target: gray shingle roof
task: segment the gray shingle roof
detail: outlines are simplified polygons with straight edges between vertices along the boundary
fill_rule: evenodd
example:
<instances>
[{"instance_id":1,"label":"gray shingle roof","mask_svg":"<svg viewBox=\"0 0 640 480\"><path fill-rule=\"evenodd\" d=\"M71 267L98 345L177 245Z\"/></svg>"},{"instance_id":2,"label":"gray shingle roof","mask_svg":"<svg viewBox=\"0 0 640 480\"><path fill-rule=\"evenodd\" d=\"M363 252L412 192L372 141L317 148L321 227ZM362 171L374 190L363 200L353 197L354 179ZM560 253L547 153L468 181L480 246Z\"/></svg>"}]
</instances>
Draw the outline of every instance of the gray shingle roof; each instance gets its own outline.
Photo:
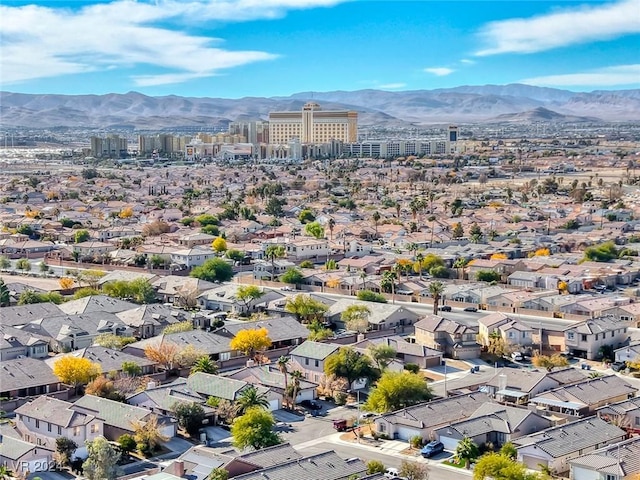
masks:
<instances>
[{"instance_id":1,"label":"gray shingle roof","mask_svg":"<svg viewBox=\"0 0 640 480\"><path fill-rule=\"evenodd\" d=\"M0 365L0 391L7 392L25 388L34 387L44 385L52 385L60 383L59 379L54 375L51 369L43 360L31 358L25 358L3 361Z\"/></svg>"},{"instance_id":2,"label":"gray shingle roof","mask_svg":"<svg viewBox=\"0 0 640 480\"><path fill-rule=\"evenodd\" d=\"M48 358L45 362L51 366L62 357L67 356L71 356L79 358L85 358L100 365L103 372L120 371L122 367L123 362L132 362L142 367L155 365L157 363L146 358L136 356L120 351L95 345L86 348Z\"/></svg>"},{"instance_id":3,"label":"gray shingle roof","mask_svg":"<svg viewBox=\"0 0 640 480\"><path fill-rule=\"evenodd\" d=\"M39 304L32 304L20 306L8 307L3 307L2 311L1 322L4 325L8 325L15 326L24 325L35 319L51 316L61 315L63 312L57 305L50 303L41 303Z\"/></svg>"},{"instance_id":4,"label":"gray shingle roof","mask_svg":"<svg viewBox=\"0 0 640 480\"><path fill-rule=\"evenodd\" d=\"M136 304L104 295L93 295L61 304L59 307L62 312L69 314L81 314L93 312L101 312L116 313L132 309L138 307Z\"/></svg>"},{"instance_id":5,"label":"gray shingle roof","mask_svg":"<svg viewBox=\"0 0 640 480\"><path fill-rule=\"evenodd\" d=\"M596 470L604 475L625 476L640 472L640 437L635 437L625 441L599 449L591 453L577 458L570 461L572 465L594 470Z\"/></svg>"},{"instance_id":6,"label":"gray shingle roof","mask_svg":"<svg viewBox=\"0 0 640 480\"><path fill-rule=\"evenodd\" d=\"M289 443L282 444L243 454L237 457L260 467L265 468L271 467L287 461L298 459L302 457Z\"/></svg>"},{"instance_id":7,"label":"gray shingle roof","mask_svg":"<svg viewBox=\"0 0 640 480\"><path fill-rule=\"evenodd\" d=\"M234 480L345 480L350 476L354 474L363 474L366 470L366 465L359 459L348 461L341 459L334 451L330 451L298 459L294 459L283 463L262 469L257 471L234 477Z\"/></svg>"},{"instance_id":8,"label":"gray shingle roof","mask_svg":"<svg viewBox=\"0 0 640 480\"><path fill-rule=\"evenodd\" d=\"M519 446L534 445L555 459L578 451L614 440L618 438L622 438L626 435L625 431L597 417L589 417L574 422L555 427L515 440L514 444Z\"/></svg>"},{"instance_id":9,"label":"gray shingle roof","mask_svg":"<svg viewBox=\"0 0 640 480\"><path fill-rule=\"evenodd\" d=\"M531 400L535 402L536 399L549 399L564 402L581 403L587 406L601 404L606 400L626 395L634 396L638 389L630 385L623 379L615 375L603 376L605 377L591 378L576 384L564 386L544 393Z\"/></svg>"},{"instance_id":10,"label":"gray shingle roof","mask_svg":"<svg viewBox=\"0 0 640 480\"><path fill-rule=\"evenodd\" d=\"M71 403L51 397L45 396L40 396L32 401L19 407L15 410L16 414L23 415L32 418L49 422L54 425L65 427L79 426L86 425L95 418L94 416L74 411Z\"/></svg>"},{"instance_id":11,"label":"gray shingle roof","mask_svg":"<svg viewBox=\"0 0 640 480\"><path fill-rule=\"evenodd\" d=\"M237 399L239 393L251 384L245 381L201 372L197 372L189 376L187 380L187 386L196 392L202 395L211 396L232 401ZM262 394L267 392L268 388L263 387L256 385L259 393Z\"/></svg>"},{"instance_id":12,"label":"gray shingle roof","mask_svg":"<svg viewBox=\"0 0 640 480\"><path fill-rule=\"evenodd\" d=\"M337 351L340 347L340 345L311 341L307 340L298 346L290 352L290 356L298 356L311 359L323 360Z\"/></svg>"},{"instance_id":13,"label":"gray shingle roof","mask_svg":"<svg viewBox=\"0 0 640 480\"><path fill-rule=\"evenodd\" d=\"M235 337L240 330L267 328L269 337L275 344L277 342L302 338L305 339L309 336L309 331L305 326L300 324L294 317L286 316L287 317L271 318L254 322L245 322L237 324L229 324L217 330L216 333L227 334Z\"/></svg>"},{"instance_id":14,"label":"gray shingle roof","mask_svg":"<svg viewBox=\"0 0 640 480\"><path fill-rule=\"evenodd\" d=\"M92 415L104 421L105 425L112 426L131 431L133 431L132 422L146 420L151 413L149 410L119 402L91 395L84 395L73 404L70 408L76 411Z\"/></svg>"}]
</instances>

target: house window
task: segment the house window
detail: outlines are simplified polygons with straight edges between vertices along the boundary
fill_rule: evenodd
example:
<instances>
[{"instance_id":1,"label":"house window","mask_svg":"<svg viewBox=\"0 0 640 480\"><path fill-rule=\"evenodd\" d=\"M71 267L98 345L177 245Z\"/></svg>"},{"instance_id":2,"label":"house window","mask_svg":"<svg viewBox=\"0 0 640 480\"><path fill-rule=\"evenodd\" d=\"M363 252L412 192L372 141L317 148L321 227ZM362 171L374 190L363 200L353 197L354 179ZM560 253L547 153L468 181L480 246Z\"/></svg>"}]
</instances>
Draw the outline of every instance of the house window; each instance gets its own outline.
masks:
<instances>
[{"instance_id":1,"label":"house window","mask_svg":"<svg viewBox=\"0 0 640 480\"><path fill-rule=\"evenodd\" d=\"M615 475L607 474L605 478L605 480L617 480L617 476Z\"/></svg>"},{"instance_id":2,"label":"house window","mask_svg":"<svg viewBox=\"0 0 640 480\"><path fill-rule=\"evenodd\" d=\"M615 335L615 332L612 331L611 334L612 339Z\"/></svg>"},{"instance_id":3,"label":"house window","mask_svg":"<svg viewBox=\"0 0 640 480\"><path fill-rule=\"evenodd\" d=\"M386 430L386 425L383 423L382 423L378 425L379 430L384 433Z\"/></svg>"},{"instance_id":4,"label":"house window","mask_svg":"<svg viewBox=\"0 0 640 480\"><path fill-rule=\"evenodd\" d=\"M62 428L63 427L59 426L57 428L58 435L61 436L62 434Z\"/></svg>"},{"instance_id":5,"label":"house window","mask_svg":"<svg viewBox=\"0 0 640 480\"><path fill-rule=\"evenodd\" d=\"M635 424L636 426L640 426L640 417L635 417Z\"/></svg>"},{"instance_id":6,"label":"house window","mask_svg":"<svg viewBox=\"0 0 640 480\"><path fill-rule=\"evenodd\" d=\"M50 432L52 431L52 427L51 423L47 423L49 433Z\"/></svg>"},{"instance_id":7,"label":"house window","mask_svg":"<svg viewBox=\"0 0 640 480\"><path fill-rule=\"evenodd\" d=\"M315 367L319 367L319 361L317 358L315 361Z\"/></svg>"},{"instance_id":8,"label":"house window","mask_svg":"<svg viewBox=\"0 0 640 480\"><path fill-rule=\"evenodd\" d=\"M509 333L508 331L508 337L510 338L514 338L514 332L510 331Z\"/></svg>"},{"instance_id":9,"label":"house window","mask_svg":"<svg viewBox=\"0 0 640 480\"><path fill-rule=\"evenodd\" d=\"M586 342L587 340L587 336L586 334L582 334L581 337L581 341Z\"/></svg>"},{"instance_id":10,"label":"house window","mask_svg":"<svg viewBox=\"0 0 640 480\"><path fill-rule=\"evenodd\" d=\"M42 445L42 439L40 438L35 439L37 440L37 445L40 446Z\"/></svg>"},{"instance_id":11,"label":"house window","mask_svg":"<svg viewBox=\"0 0 640 480\"><path fill-rule=\"evenodd\" d=\"M91 425L91 430L90 428L91 433L98 433L99 431L99 427L97 423L95 423Z\"/></svg>"},{"instance_id":12,"label":"house window","mask_svg":"<svg viewBox=\"0 0 640 480\"><path fill-rule=\"evenodd\" d=\"M307 358L305 358L305 365L309 365L309 359Z\"/></svg>"},{"instance_id":13,"label":"house window","mask_svg":"<svg viewBox=\"0 0 640 480\"><path fill-rule=\"evenodd\" d=\"M35 428L39 428L40 424L39 420L37 418L35 421Z\"/></svg>"},{"instance_id":14,"label":"house window","mask_svg":"<svg viewBox=\"0 0 640 480\"><path fill-rule=\"evenodd\" d=\"M568 332L568 334L567 335L569 340L573 340L575 336L574 332Z\"/></svg>"},{"instance_id":15,"label":"house window","mask_svg":"<svg viewBox=\"0 0 640 480\"><path fill-rule=\"evenodd\" d=\"M595 337L596 342L597 341L599 336L599 334L596 334Z\"/></svg>"},{"instance_id":16,"label":"house window","mask_svg":"<svg viewBox=\"0 0 640 480\"><path fill-rule=\"evenodd\" d=\"M73 432L73 436L79 436L80 434L80 427L74 427Z\"/></svg>"}]
</instances>

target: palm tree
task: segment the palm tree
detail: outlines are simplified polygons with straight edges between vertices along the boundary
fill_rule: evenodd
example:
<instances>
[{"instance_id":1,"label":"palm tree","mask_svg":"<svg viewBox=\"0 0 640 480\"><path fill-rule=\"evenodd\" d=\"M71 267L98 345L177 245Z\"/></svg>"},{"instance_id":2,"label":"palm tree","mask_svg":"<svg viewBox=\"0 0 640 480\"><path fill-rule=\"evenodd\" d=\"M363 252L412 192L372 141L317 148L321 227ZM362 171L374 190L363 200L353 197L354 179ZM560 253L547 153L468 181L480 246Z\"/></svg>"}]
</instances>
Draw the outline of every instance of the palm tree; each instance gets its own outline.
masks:
<instances>
[{"instance_id":1,"label":"palm tree","mask_svg":"<svg viewBox=\"0 0 640 480\"><path fill-rule=\"evenodd\" d=\"M380 213L377 211L375 211L372 216L373 224L374 222L375 233L375 237L378 238L378 222L380 221L381 217Z\"/></svg>"},{"instance_id":2,"label":"palm tree","mask_svg":"<svg viewBox=\"0 0 640 480\"><path fill-rule=\"evenodd\" d=\"M433 309L434 315L438 315L439 302L441 297L444 290L444 284L438 281L434 281L429 286L429 291L433 299Z\"/></svg>"},{"instance_id":3,"label":"palm tree","mask_svg":"<svg viewBox=\"0 0 640 480\"><path fill-rule=\"evenodd\" d=\"M271 281L274 282L275 264L275 259L284 257L285 253L284 245L279 245L273 244L275 245L270 245L266 248L265 253L265 257L271 260L271 264L272 268L271 273Z\"/></svg>"},{"instance_id":4,"label":"palm tree","mask_svg":"<svg viewBox=\"0 0 640 480\"><path fill-rule=\"evenodd\" d=\"M335 219L331 218L329 218L327 225L330 232L330 239L332 242L333 232L333 231L335 227L335 223L336 225Z\"/></svg>"},{"instance_id":5,"label":"palm tree","mask_svg":"<svg viewBox=\"0 0 640 480\"><path fill-rule=\"evenodd\" d=\"M204 355L198 358L191 368L190 372L191 374L199 372L203 373L212 374L216 374L218 371L218 366L216 362L211 360L209 356Z\"/></svg>"},{"instance_id":6,"label":"palm tree","mask_svg":"<svg viewBox=\"0 0 640 480\"><path fill-rule=\"evenodd\" d=\"M11 470L5 465L0 465L0 480L8 480L12 478L13 478L13 476Z\"/></svg>"},{"instance_id":7,"label":"palm tree","mask_svg":"<svg viewBox=\"0 0 640 480\"><path fill-rule=\"evenodd\" d=\"M366 283L367 273L363 270L361 270L359 274L359 277L362 281L362 290L365 290L366 288Z\"/></svg>"},{"instance_id":8,"label":"palm tree","mask_svg":"<svg viewBox=\"0 0 640 480\"><path fill-rule=\"evenodd\" d=\"M418 252L415 256L414 272L416 270L417 270L419 274L419 279L422 280L423 278L423 267L422 263L424 259L424 255L422 253Z\"/></svg>"},{"instance_id":9,"label":"palm tree","mask_svg":"<svg viewBox=\"0 0 640 480\"><path fill-rule=\"evenodd\" d=\"M291 398L293 407L295 408L296 401L298 394L300 390L300 382L303 377L302 372L298 370L293 370L291 374L292 383L290 387L291 393Z\"/></svg>"},{"instance_id":10,"label":"palm tree","mask_svg":"<svg viewBox=\"0 0 640 480\"><path fill-rule=\"evenodd\" d=\"M280 356L277 362L277 366L279 370L284 376L284 395L285 403L289 404L287 400L288 382L288 370L289 362L290 358L286 356Z\"/></svg>"},{"instance_id":11,"label":"palm tree","mask_svg":"<svg viewBox=\"0 0 640 480\"><path fill-rule=\"evenodd\" d=\"M471 461L475 460L479 455L479 450L477 445L469 437L465 437L457 444L455 456L459 462L460 461L464 460L466 469L469 469Z\"/></svg>"},{"instance_id":12,"label":"palm tree","mask_svg":"<svg viewBox=\"0 0 640 480\"><path fill-rule=\"evenodd\" d=\"M241 391L239 396L236 401L237 409L239 415L244 414L248 409L256 407L267 409L269 408L269 401L267 398L265 393L260 393L255 386L252 385Z\"/></svg>"}]
</instances>

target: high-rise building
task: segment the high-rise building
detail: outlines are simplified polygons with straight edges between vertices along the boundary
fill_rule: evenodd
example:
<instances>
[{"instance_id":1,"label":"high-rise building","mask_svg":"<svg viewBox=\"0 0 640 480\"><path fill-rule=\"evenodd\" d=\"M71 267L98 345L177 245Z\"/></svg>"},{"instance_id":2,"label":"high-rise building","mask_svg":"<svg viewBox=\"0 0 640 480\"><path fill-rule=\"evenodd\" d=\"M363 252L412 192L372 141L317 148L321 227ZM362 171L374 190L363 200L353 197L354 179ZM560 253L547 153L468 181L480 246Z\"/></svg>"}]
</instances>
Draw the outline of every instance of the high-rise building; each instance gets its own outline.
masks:
<instances>
[{"instance_id":1,"label":"high-rise building","mask_svg":"<svg viewBox=\"0 0 640 480\"><path fill-rule=\"evenodd\" d=\"M309 102L304 105L302 110L297 112L290 111L280 112L270 112L269 117L269 143L279 145L285 145L295 138L299 140L301 144L319 144L330 143L333 139L345 142L357 142L357 126L358 114L354 111L323 111L317 103Z\"/></svg>"},{"instance_id":2,"label":"high-rise building","mask_svg":"<svg viewBox=\"0 0 640 480\"><path fill-rule=\"evenodd\" d=\"M109 135L105 138L99 137L91 137L91 155L98 158L125 158L128 154L128 143L126 138L122 138L117 135Z\"/></svg>"}]
</instances>

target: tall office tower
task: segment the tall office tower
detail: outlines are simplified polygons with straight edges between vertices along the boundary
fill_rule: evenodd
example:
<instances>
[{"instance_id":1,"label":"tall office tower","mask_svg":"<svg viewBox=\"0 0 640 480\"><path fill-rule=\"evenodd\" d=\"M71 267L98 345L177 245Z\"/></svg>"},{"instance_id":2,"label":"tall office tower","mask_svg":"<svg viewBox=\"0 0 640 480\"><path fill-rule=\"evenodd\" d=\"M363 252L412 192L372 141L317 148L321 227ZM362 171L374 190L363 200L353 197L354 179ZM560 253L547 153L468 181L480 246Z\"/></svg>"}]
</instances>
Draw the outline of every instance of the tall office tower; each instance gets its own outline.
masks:
<instances>
[{"instance_id":1,"label":"tall office tower","mask_svg":"<svg viewBox=\"0 0 640 480\"><path fill-rule=\"evenodd\" d=\"M458 148L459 131L459 127L451 124L448 128L447 143L447 153L455 153L458 151L457 146Z\"/></svg>"},{"instance_id":2,"label":"tall office tower","mask_svg":"<svg viewBox=\"0 0 640 480\"><path fill-rule=\"evenodd\" d=\"M293 138L298 138L302 144L319 144L330 143L333 139L345 142L357 142L357 126L358 114L354 111L323 111L317 103L309 102L303 106L302 112L269 112L269 143L285 145Z\"/></svg>"},{"instance_id":3,"label":"tall office tower","mask_svg":"<svg viewBox=\"0 0 640 480\"><path fill-rule=\"evenodd\" d=\"M97 137L91 137L91 155L100 158L123 158L127 157L128 151L128 142L126 138L122 138L117 135L109 135L105 138Z\"/></svg>"}]
</instances>

